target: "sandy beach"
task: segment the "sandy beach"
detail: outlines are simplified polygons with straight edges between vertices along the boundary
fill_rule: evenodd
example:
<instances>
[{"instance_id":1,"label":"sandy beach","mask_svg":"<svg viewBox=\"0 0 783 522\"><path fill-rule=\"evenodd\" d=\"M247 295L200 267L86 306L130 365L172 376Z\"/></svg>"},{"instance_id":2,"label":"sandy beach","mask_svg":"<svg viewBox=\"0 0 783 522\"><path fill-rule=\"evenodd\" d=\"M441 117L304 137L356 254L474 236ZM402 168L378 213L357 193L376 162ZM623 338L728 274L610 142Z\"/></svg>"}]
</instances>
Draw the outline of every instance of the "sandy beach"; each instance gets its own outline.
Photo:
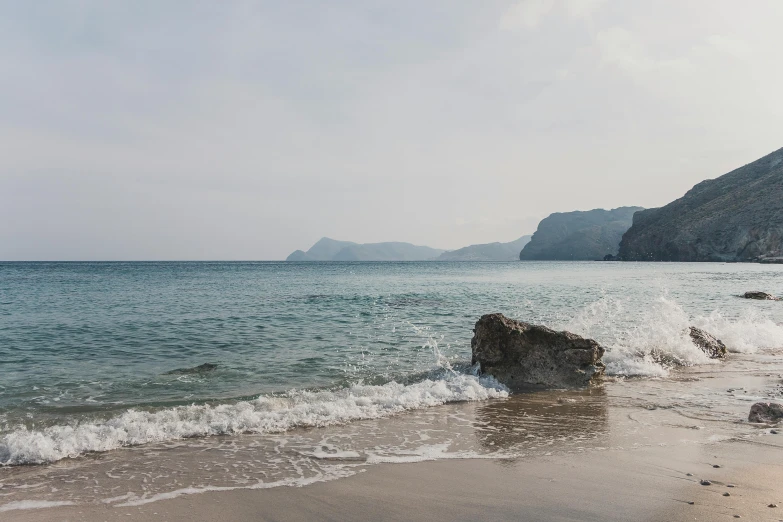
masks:
<instances>
[{"instance_id":1,"label":"sandy beach","mask_svg":"<svg viewBox=\"0 0 783 522\"><path fill-rule=\"evenodd\" d=\"M393 428L409 437L429 423L428 437L451 435L452 451L430 456L399 450L396 455L361 457L336 453L308 457L321 463L320 474L287 483L284 479L239 485L224 483L209 460L224 444L243 446L236 460L248 461L266 451L256 437L212 438L165 448L132 448L49 466L16 467L4 476L2 521L80 521L133 520L187 521L422 520L682 521L689 520L783 520L783 504L783 436L775 426L747 423L747 410L757 398L781 395L780 355L776 350L752 355L735 354L725 363L683 369L667 379L615 380L598 389L517 394L506 400L451 404L378 421L351 423L353 447L363 433L394 439ZM330 429L302 430L302 437L346 436L347 426ZM175 470L161 483L150 485L165 469ZM129 470L121 476L119 461ZM332 464L338 472L324 472Z\"/></svg>"},{"instance_id":2,"label":"sandy beach","mask_svg":"<svg viewBox=\"0 0 783 522\"><path fill-rule=\"evenodd\" d=\"M24 521L64 520L79 521L123 520L186 521L190 520L279 521L331 520L338 521L394 520L451 521L455 520L638 521L730 520L738 516L748 520L781 520L783 509L767 507L771 504L783 505L783 437L757 442L726 441L709 445L669 444L628 451L616 450L573 456L514 461L494 460L469 460L380 465L347 479L301 487L284 487L261 491L242 490L188 495L136 507L78 506L4 513L3 520ZM712 486L700 486L701 479L712 481Z\"/></svg>"}]
</instances>

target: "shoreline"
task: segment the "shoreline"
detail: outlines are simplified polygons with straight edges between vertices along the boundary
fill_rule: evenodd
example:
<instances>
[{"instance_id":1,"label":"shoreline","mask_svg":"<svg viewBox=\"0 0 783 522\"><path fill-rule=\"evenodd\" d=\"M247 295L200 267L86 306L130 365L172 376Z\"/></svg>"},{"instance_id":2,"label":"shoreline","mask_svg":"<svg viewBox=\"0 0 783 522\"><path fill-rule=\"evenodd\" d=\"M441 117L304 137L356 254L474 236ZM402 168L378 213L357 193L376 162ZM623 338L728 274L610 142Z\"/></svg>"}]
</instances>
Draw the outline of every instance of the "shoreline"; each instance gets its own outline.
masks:
<instances>
[{"instance_id":1,"label":"shoreline","mask_svg":"<svg viewBox=\"0 0 783 522\"><path fill-rule=\"evenodd\" d=\"M783 436L777 444L731 440L699 445L670 443L629 450L610 450L571 455L525 459L469 459L378 465L351 477L299 487L280 487L264 490L211 491L184 495L137 506L79 505L3 512L3 520L29 522L58 519L89 522L103 520L215 520L255 521L356 520L543 520L623 521L628 520L733 520L736 515L749 520L781 520L783 507L769 508L769 504L783 505L783 491L778 487L783 478ZM700 479L711 480L711 486L700 486Z\"/></svg>"},{"instance_id":2,"label":"shoreline","mask_svg":"<svg viewBox=\"0 0 783 522\"><path fill-rule=\"evenodd\" d=\"M728 362L684 369L665 379L622 379L592 390L570 391L555 390L513 395L508 399L448 404L387 418L351 423L344 426L298 430L276 438L247 436L185 440L172 445L128 448L50 465L6 469L0 494L0 517L4 521L34 522L54 519L89 522L112 520L281 520L551 520L734 520L734 514L750 520L782 520L783 512L783 434L773 434L769 426L746 423L749 406L762 397L780 401L783 349L748 355L733 354ZM246 463L278 455L285 457L296 467L307 464L306 473L273 475L268 468L242 468ZM162 470L176 470L157 487L149 487ZM344 440L349 447L336 446L313 454L313 448ZM399 441L421 433L427 437L401 445ZM245 474L252 482L226 480ZM713 481L711 486L700 486L700 479ZM73 505L45 505L73 501Z\"/></svg>"}]
</instances>

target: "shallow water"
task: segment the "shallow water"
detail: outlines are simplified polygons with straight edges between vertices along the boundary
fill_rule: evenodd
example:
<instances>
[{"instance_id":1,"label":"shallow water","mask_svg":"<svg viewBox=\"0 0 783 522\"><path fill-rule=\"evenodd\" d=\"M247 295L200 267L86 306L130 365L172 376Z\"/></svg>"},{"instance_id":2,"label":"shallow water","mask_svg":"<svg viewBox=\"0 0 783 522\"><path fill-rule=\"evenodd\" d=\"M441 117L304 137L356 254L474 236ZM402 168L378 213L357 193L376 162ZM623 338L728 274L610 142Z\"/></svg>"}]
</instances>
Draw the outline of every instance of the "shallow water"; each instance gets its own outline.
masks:
<instances>
[{"instance_id":1,"label":"shallow water","mask_svg":"<svg viewBox=\"0 0 783 522\"><path fill-rule=\"evenodd\" d=\"M116 507L136 506L180 496L235 489L264 489L283 486L300 486L352 476L374 465L444 459L492 459L500 465L524 466L527 460L608 450L633 451L653 446L682 445L702 446L730 440L741 440L782 448L783 436L773 434L771 427L743 422L754 400L783 400L783 350L763 350L754 354L738 354L720 365L675 369L667 378L643 379L610 379L603 387L570 391L543 391L490 400L451 403L385 418L369 419L318 428L296 428L280 434L247 434L152 443L35 466L11 466L0 470L0 512L72 504L94 504Z\"/></svg>"},{"instance_id":2,"label":"shallow water","mask_svg":"<svg viewBox=\"0 0 783 522\"><path fill-rule=\"evenodd\" d=\"M703 327L724 340L731 351L748 354L783 347L783 303L748 301L736 296L753 288L783 294L783 266L736 264L519 263L1 263L0 272L0 463L7 465L47 462L138 444L180 444L183 438L211 435L267 434L291 442L295 431L318 426L308 438L367 418L401 427L404 419L444 415L450 403L504 398L508 393L496 383L474 377L469 366L471 329L479 315L494 312L594 337L609 348L605 359L610 375L667 378L676 367L711 363L690 342L685 334L688 324ZM205 364L217 364L214 369L168 373Z\"/></svg>"}]
</instances>

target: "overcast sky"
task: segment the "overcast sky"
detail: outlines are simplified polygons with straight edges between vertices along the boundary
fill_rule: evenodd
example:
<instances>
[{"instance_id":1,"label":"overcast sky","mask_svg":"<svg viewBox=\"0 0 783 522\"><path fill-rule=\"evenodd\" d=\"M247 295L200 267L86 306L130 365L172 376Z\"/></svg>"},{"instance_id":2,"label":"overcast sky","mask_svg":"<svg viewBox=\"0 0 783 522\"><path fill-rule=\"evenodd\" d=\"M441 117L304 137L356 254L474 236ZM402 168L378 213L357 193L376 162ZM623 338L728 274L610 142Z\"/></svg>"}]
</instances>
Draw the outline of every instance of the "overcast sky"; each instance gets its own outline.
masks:
<instances>
[{"instance_id":1,"label":"overcast sky","mask_svg":"<svg viewBox=\"0 0 783 522\"><path fill-rule=\"evenodd\" d=\"M727 172L783 146L783 1L486 0L302 1L0 1L0 259L281 259L297 248L306 249L323 236L360 242L405 241L442 248L513 239L534 231L539 220L552 212L635 205L657 207L683 195L695 183Z\"/></svg>"}]
</instances>

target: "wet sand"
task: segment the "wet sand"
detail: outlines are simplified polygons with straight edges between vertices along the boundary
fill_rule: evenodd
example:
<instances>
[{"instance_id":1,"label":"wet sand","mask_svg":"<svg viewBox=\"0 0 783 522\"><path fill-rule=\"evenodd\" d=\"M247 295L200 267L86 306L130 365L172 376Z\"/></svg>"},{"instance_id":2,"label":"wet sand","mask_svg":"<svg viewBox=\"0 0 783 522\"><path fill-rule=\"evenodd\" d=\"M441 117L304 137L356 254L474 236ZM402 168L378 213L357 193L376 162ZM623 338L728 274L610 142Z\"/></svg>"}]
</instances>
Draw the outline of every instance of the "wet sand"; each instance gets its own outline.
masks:
<instances>
[{"instance_id":1,"label":"wet sand","mask_svg":"<svg viewBox=\"0 0 783 522\"><path fill-rule=\"evenodd\" d=\"M79 506L5 513L4 520L25 521L61 520L84 521L119 520L191 521L297 521L320 520L349 521L384 520L468 521L485 520L589 521L734 520L736 514L747 520L782 520L783 512L783 434L779 440L759 442L729 441L708 445L670 444L631 450L612 450L567 456L515 460L465 460L379 465L350 478L302 487L284 487L261 491L240 490L189 495L135 507ZM700 479L711 480L712 486L700 486ZM772 503L782 507L767 507Z\"/></svg>"}]
</instances>

